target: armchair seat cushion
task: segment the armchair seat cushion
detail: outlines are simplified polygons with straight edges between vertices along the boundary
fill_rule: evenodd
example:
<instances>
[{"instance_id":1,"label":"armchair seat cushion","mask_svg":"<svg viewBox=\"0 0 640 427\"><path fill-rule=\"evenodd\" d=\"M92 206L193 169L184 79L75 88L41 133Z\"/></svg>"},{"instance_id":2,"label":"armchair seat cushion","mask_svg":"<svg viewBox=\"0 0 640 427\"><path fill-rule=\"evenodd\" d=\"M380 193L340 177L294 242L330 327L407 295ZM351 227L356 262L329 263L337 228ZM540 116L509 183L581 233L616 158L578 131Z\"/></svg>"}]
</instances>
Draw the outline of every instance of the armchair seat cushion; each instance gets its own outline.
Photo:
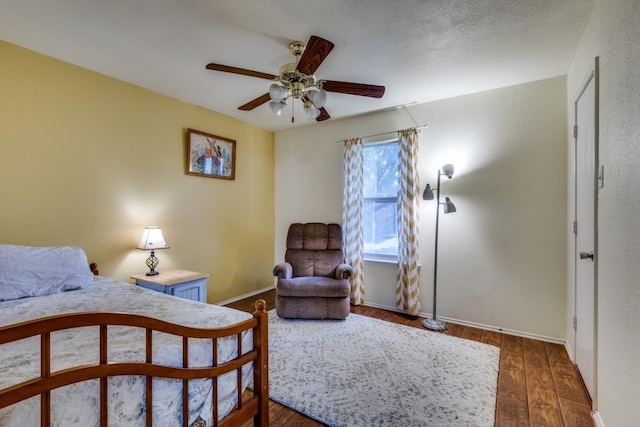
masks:
<instances>
[{"instance_id":1,"label":"armchair seat cushion","mask_svg":"<svg viewBox=\"0 0 640 427\"><path fill-rule=\"evenodd\" d=\"M316 297L339 298L345 298L349 297L350 291L350 284L348 279L339 280L320 276L310 276L306 277L299 277L288 279L279 279L277 285L277 295L284 297Z\"/></svg>"}]
</instances>

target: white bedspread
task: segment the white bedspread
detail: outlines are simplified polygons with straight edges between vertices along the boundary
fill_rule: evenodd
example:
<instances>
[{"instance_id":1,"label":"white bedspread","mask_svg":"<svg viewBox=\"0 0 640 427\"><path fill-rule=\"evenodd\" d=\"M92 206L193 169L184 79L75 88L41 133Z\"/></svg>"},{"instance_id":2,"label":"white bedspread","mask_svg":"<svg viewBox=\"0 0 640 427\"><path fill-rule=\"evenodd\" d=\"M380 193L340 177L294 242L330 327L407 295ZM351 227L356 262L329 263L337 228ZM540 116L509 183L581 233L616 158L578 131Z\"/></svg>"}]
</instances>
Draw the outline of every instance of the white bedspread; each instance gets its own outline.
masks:
<instances>
[{"instance_id":1,"label":"white bedspread","mask_svg":"<svg viewBox=\"0 0 640 427\"><path fill-rule=\"evenodd\" d=\"M211 328L230 325L251 318L250 314L228 308L180 299L102 277L96 277L93 284L87 288L50 295L0 302L0 326L57 314L92 311L133 313L152 317L187 326ZM52 426L99 426L99 379L68 386L52 391ZM109 425L126 426L144 426L146 417L145 402L145 378L140 376L122 376L109 378ZM51 337L51 372L82 364L97 363L99 346L98 327L86 327L53 333ZM25 340L0 346L0 389L39 376L40 345L38 336ZM155 426L182 426L182 380L154 379L153 420ZM144 331L139 328L125 327L109 327L109 362L145 361L145 346ZM190 380L189 391L190 408L189 425L199 417L211 425L212 380ZM39 426L39 396L0 410L0 426ZM154 331L153 342L154 363L172 366L182 366L181 338ZM236 376L233 372L220 378L218 384L219 408L222 417L230 411L236 402ZM211 366L211 340L189 339L189 367ZM218 363L236 356L237 346L235 338L227 338L218 342ZM243 336L243 353L252 348L252 336L250 331ZM243 390L252 375L251 365L243 369Z\"/></svg>"}]
</instances>

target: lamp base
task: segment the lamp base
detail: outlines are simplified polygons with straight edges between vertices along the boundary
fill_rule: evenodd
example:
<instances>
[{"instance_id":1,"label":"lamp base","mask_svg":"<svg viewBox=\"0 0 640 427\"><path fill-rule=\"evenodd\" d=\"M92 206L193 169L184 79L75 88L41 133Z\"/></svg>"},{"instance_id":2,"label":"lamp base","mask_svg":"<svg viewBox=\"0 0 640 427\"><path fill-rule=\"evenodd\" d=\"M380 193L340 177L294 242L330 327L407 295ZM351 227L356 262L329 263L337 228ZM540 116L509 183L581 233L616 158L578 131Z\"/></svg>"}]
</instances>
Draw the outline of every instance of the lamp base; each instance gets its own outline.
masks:
<instances>
[{"instance_id":1,"label":"lamp base","mask_svg":"<svg viewBox=\"0 0 640 427\"><path fill-rule=\"evenodd\" d=\"M436 331L443 331L447 329L447 326L445 322L440 320L436 318L427 318L429 319L425 319L422 323L422 326L428 329Z\"/></svg>"},{"instance_id":2,"label":"lamp base","mask_svg":"<svg viewBox=\"0 0 640 427\"><path fill-rule=\"evenodd\" d=\"M160 274L154 269L158 266L159 262L159 261L157 257L155 257L155 250L151 250L149 258L146 260L146 264L150 271L146 273L146 276L154 276Z\"/></svg>"}]
</instances>

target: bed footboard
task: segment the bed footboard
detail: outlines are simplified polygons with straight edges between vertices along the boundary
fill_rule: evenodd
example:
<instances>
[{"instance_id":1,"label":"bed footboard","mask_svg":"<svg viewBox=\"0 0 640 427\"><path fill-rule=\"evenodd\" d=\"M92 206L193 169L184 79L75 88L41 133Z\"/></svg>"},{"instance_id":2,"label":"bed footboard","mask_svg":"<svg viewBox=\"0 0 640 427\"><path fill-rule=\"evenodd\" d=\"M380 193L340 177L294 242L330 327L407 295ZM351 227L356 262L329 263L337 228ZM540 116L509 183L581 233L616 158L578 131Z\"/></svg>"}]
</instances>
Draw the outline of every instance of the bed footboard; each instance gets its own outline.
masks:
<instances>
[{"instance_id":1,"label":"bed footboard","mask_svg":"<svg viewBox=\"0 0 640 427\"><path fill-rule=\"evenodd\" d=\"M209 378L213 381L212 414L213 426L219 427L240 425L253 418L255 426L269 426L268 362L268 318L265 301L259 299L255 304L256 311L251 319L227 327L207 329L183 326L148 317L130 314L93 312L58 315L16 324L0 328L0 345L35 336L40 336L40 376L0 390L0 409L4 408L34 396L40 396L41 416L41 426L49 426L51 415L50 392L57 388L92 379L100 379L100 425L106 427L108 418L108 378L113 376L133 375L146 377L145 405L147 409L146 425L152 427L153 378L165 378L182 380L183 407L182 412L183 426L188 427L189 415L188 382L193 379ZM99 363L79 366L51 373L51 332L86 326L99 326ZM108 326L131 326L145 329L146 342L146 362L108 363ZM166 366L153 363L153 331L174 335L182 338L183 367ZM237 403L230 413L219 421L217 390L217 377L234 370L237 376ZM211 339L212 351L211 367L188 367L190 338ZM217 359L217 339L234 336L237 342L237 357L220 363ZM242 393L242 367L249 363L253 364L253 393ZM242 348L241 334L252 329L253 337L253 348L248 351Z\"/></svg>"}]
</instances>

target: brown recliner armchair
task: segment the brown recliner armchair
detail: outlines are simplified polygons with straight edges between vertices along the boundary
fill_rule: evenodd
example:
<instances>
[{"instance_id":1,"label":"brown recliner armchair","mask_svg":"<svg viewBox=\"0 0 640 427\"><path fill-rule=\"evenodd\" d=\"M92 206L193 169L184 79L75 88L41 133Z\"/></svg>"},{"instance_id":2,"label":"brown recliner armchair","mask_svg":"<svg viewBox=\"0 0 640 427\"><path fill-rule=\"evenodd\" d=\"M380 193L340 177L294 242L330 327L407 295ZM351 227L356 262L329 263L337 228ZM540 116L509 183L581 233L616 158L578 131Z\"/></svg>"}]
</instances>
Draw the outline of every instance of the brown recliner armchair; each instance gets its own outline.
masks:
<instances>
[{"instance_id":1,"label":"brown recliner armchair","mask_svg":"<svg viewBox=\"0 0 640 427\"><path fill-rule=\"evenodd\" d=\"M289 228L286 245L285 262L277 264L274 269L273 274L278 277L276 288L276 311L279 316L285 318L326 319L345 319L350 311L350 287L349 278L353 271L351 266L345 264L344 259L342 230L340 224L306 223L294 223Z\"/></svg>"}]
</instances>

